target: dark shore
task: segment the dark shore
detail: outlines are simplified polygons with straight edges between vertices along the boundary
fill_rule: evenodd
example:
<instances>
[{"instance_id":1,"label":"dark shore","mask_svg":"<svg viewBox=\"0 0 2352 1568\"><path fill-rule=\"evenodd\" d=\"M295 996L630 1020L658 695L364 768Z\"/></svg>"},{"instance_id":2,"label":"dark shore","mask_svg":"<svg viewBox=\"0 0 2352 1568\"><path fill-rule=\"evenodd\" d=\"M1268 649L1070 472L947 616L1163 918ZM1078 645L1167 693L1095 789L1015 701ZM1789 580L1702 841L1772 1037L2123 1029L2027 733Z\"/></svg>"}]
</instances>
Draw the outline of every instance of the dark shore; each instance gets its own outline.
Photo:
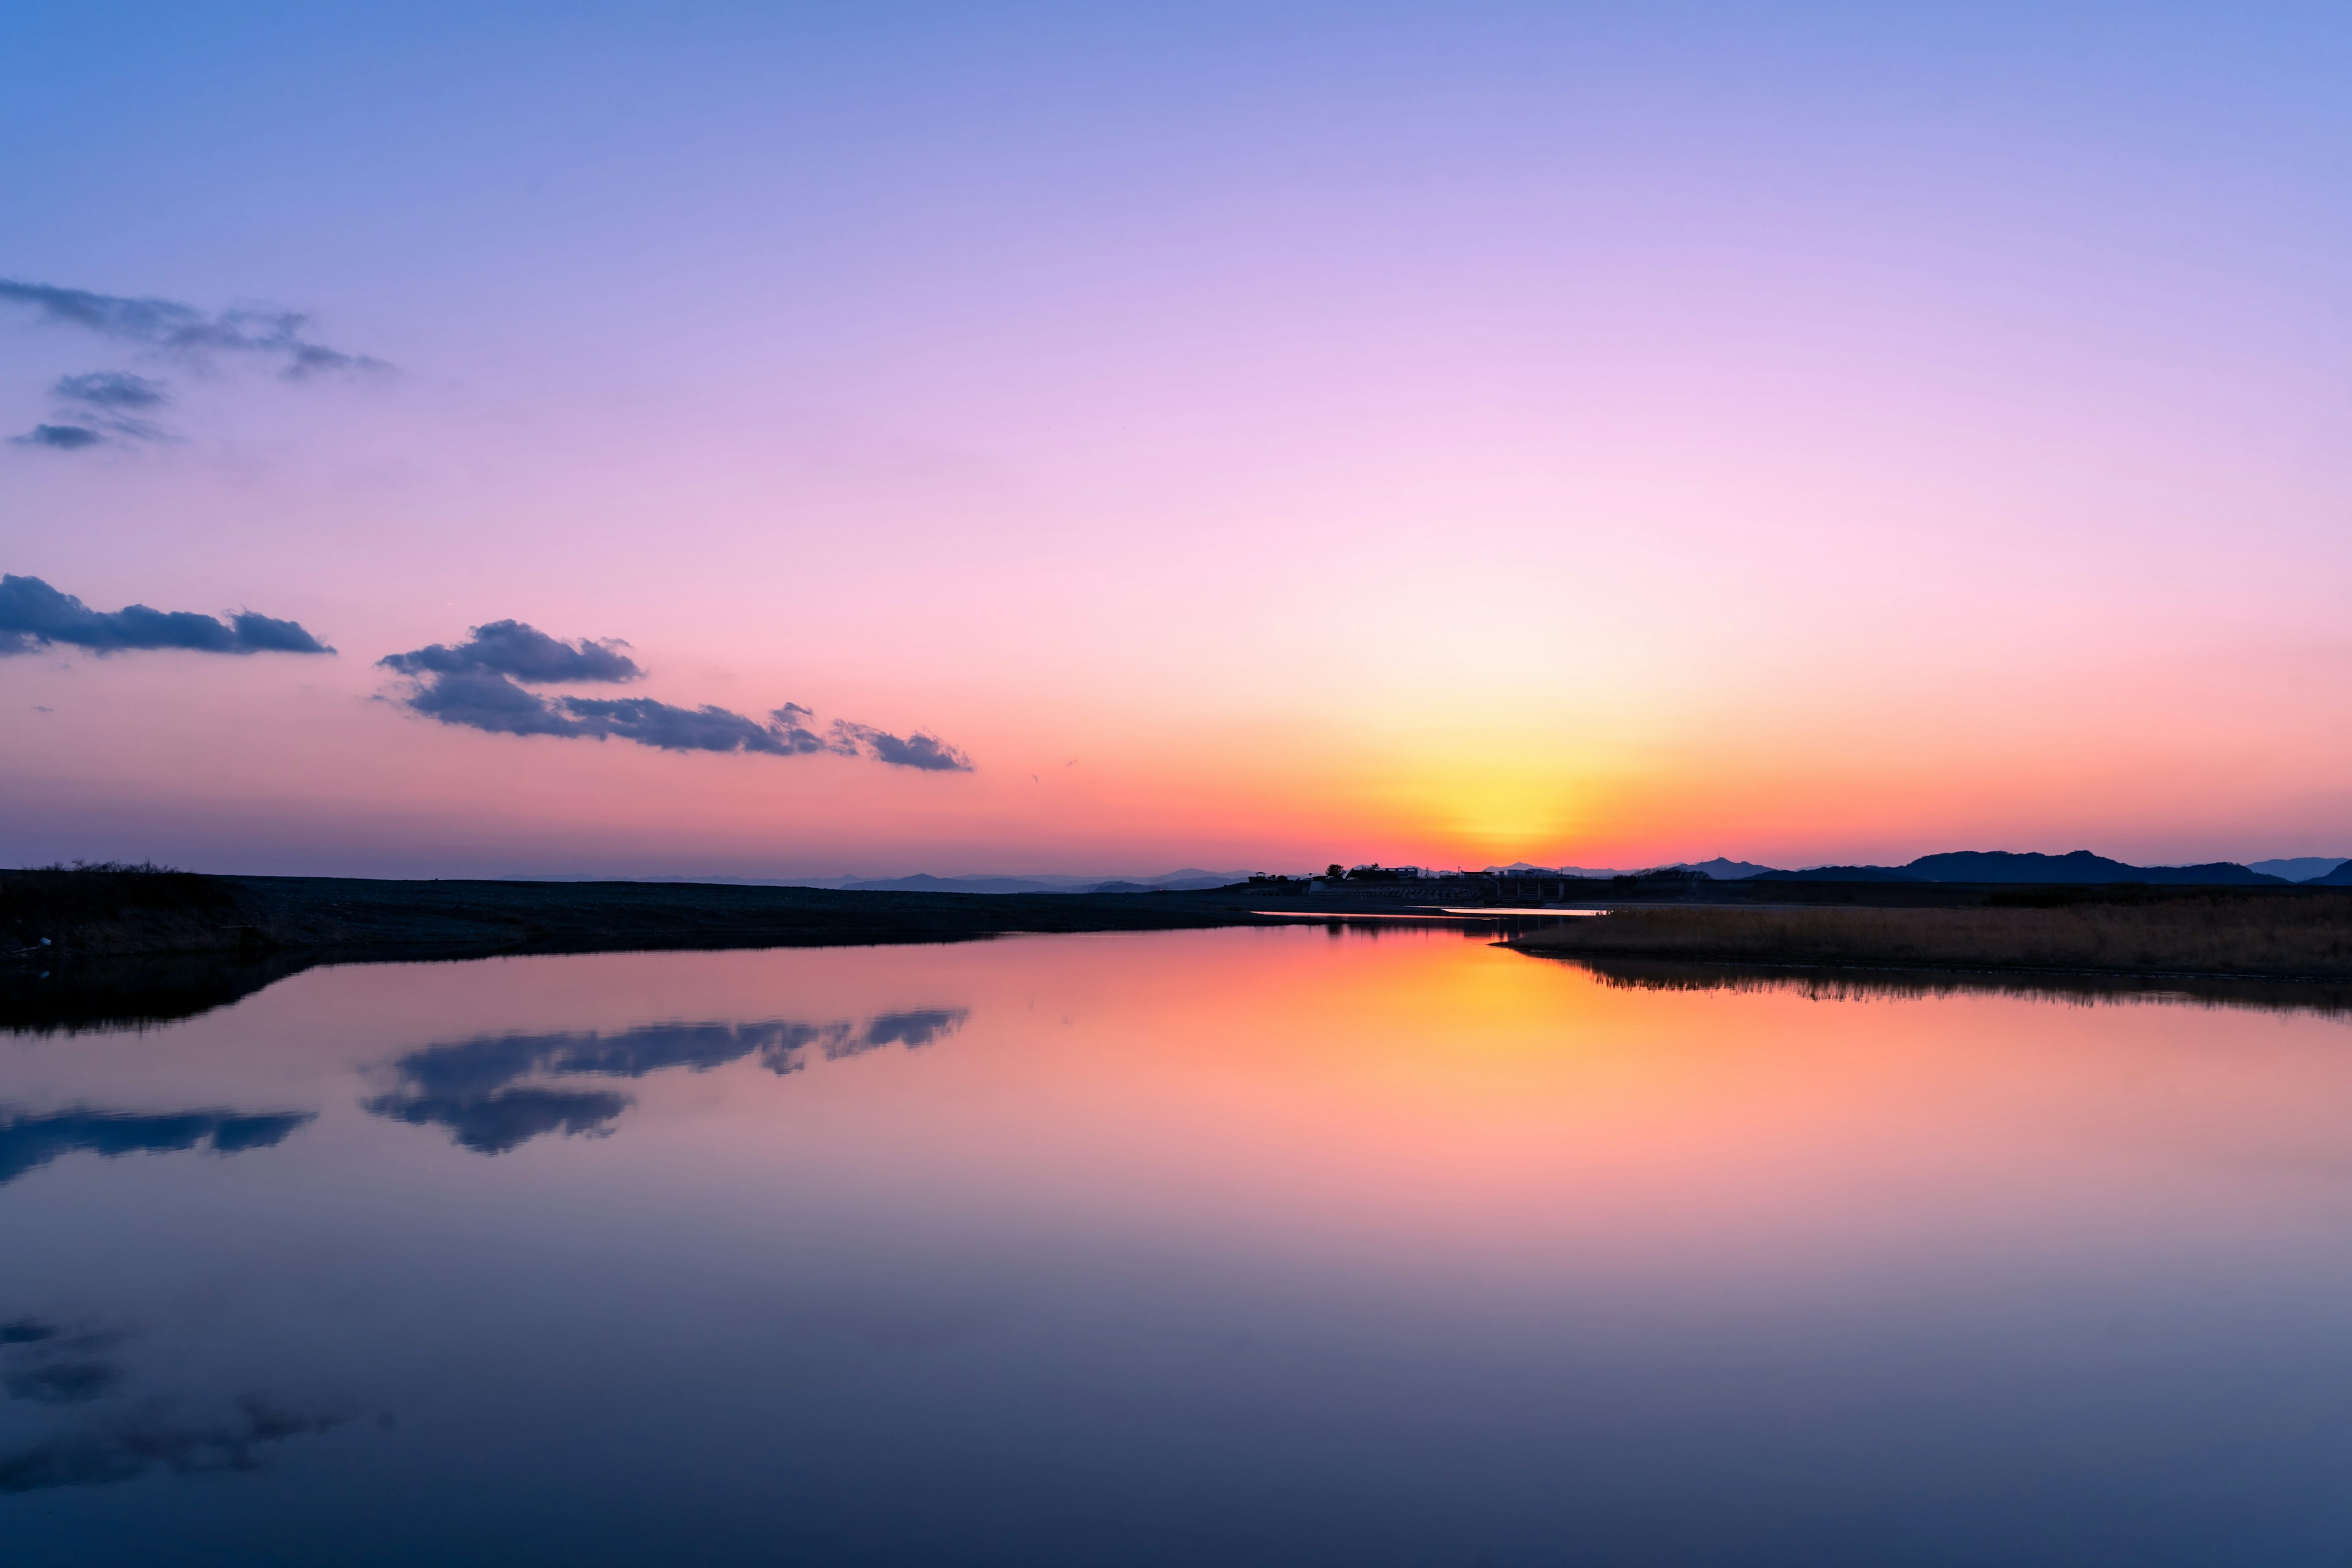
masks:
<instances>
[{"instance_id":1,"label":"dark shore","mask_svg":"<svg viewBox=\"0 0 2352 1568\"><path fill-rule=\"evenodd\" d=\"M286 976L320 964L471 959L517 954L945 942L1017 933L1146 931L1268 923L1247 897L1192 894L964 895L671 883L393 880L196 875L174 870L0 870L0 1028L114 1027L187 1016L231 1002Z\"/></svg>"},{"instance_id":2,"label":"dark shore","mask_svg":"<svg viewBox=\"0 0 2352 1568\"><path fill-rule=\"evenodd\" d=\"M397 880L196 875L172 871L0 870L0 943L21 961L222 953L331 953L340 956L436 956L951 941L1013 932L1145 930L1258 923L1244 900L1177 894L977 895L883 892L687 883Z\"/></svg>"},{"instance_id":3,"label":"dark shore","mask_svg":"<svg viewBox=\"0 0 2352 1568\"><path fill-rule=\"evenodd\" d=\"M146 869L0 870L0 1029L131 1027L206 1011L318 964L475 959L520 954L963 942L1019 933L1181 930L1319 920L1444 918L1440 909L1525 906L1538 889L1475 879L1408 902L1402 889L1307 898L1248 888L1162 893L995 895L866 891L686 883L402 880L216 876ZM1518 952L1609 965L1705 963L1739 969L2100 977L2135 983L2352 987L2352 889L2218 889L1730 882L1655 889L1591 889L1613 911L1591 918L1494 917Z\"/></svg>"},{"instance_id":4,"label":"dark shore","mask_svg":"<svg viewBox=\"0 0 2352 1568\"><path fill-rule=\"evenodd\" d=\"M1981 894L1972 905L1897 908L1857 903L1805 908L1748 908L1691 904L1626 907L1515 936L1507 945L1529 954L1590 960L1662 960L1799 968L2108 976L2167 982L2231 980L2332 984L2352 983L2352 893L2337 889L2002 889Z\"/></svg>"}]
</instances>

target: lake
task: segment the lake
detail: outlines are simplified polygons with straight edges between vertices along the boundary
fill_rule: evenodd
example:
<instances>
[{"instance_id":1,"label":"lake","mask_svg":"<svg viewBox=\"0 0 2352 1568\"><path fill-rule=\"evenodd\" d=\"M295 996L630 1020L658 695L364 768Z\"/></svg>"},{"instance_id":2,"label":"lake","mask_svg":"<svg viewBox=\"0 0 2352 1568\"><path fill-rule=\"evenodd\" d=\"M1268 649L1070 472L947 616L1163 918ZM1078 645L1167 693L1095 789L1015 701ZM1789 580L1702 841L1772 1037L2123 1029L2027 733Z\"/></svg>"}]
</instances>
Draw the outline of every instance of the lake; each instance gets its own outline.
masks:
<instances>
[{"instance_id":1,"label":"lake","mask_svg":"<svg viewBox=\"0 0 2352 1568\"><path fill-rule=\"evenodd\" d=\"M0 1034L0 1556L44 1563L1723 1564L2345 1563L2352 1533L2352 1025L2320 1012L1994 994L1836 995L1784 985L1614 981L1456 931L1291 928L1023 938L942 946L547 957L311 970L199 1016L131 1030Z\"/></svg>"}]
</instances>

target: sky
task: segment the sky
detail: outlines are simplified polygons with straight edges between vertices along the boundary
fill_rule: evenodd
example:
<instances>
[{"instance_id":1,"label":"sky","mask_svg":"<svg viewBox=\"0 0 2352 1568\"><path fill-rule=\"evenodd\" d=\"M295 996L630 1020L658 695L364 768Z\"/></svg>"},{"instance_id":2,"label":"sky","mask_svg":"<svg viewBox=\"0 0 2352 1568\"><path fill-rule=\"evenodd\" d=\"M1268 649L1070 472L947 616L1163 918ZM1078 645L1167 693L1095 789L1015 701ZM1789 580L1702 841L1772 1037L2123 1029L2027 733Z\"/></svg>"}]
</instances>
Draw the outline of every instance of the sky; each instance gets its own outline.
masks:
<instances>
[{"instance_id":1,"label":"sky","mask_svg":"<svg viewBox=\"0 0 2352 1568\"><path fill-rule=\"evenodd\" d=\"M1456 864L1894 863L1942 849L2094 850L2146 864L2352 852L2352 14L2316 5L494 5L22 4L1 19L0 342L0 572L45 586L0 588L0 864L121 857L252 873L831 876Z\"/></svg>"}]
</instances>

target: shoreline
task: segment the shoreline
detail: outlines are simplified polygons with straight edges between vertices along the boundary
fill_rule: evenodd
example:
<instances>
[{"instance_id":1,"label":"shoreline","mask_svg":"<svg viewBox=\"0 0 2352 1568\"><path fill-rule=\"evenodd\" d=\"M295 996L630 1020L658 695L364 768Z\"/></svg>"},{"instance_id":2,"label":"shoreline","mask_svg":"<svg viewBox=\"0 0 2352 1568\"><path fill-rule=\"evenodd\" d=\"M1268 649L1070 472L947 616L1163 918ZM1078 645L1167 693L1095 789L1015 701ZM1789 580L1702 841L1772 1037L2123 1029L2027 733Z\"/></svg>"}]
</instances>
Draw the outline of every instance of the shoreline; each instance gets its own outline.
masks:
<instances>
[{"instance_id":1,"label":"shoreline","mask_svg":"<svg viewBox=\"0 0 2352 1568\"><path fill-rule=\"evenodd\" d=\"M2245 982L2315 985L2352 984L2352 899L2291 901L2184 891L2170 897L1935 909L1822 907L1794 910L1698 906L1626 908L1515 936L1498 944L1531 956L1591 961L1682 962L1769 970L1857 973L1897 971L2061 981L2089 978L2166 984Z\"/></svg>"},{"instance_id":2,"label":"shoreline","mask_svg":"<svg viewBox=\"0 0 2352 1568\"><path fill-rule=\"evenodd\" d=\"M1245 907L1249 900L1162 894L973 894L863 891L687 883L551 883L220 876L129 871L0 871L0 942L15 968L50 966L62 963L171 956L329 954L340 959L492 956L516 952L574 952L955 941L1013 933L1180 929L1276 923Z\"/></svg>"}]
</instances>

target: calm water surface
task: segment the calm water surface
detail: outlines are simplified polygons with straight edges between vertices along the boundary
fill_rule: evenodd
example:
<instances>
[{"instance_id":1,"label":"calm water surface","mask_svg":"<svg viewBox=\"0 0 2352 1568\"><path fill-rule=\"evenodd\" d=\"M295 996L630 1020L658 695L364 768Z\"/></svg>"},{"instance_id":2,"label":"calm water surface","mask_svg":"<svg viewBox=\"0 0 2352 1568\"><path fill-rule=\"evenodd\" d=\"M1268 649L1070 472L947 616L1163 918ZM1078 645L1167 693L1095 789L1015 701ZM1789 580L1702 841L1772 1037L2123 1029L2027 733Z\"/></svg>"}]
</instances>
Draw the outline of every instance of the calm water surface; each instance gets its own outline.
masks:
<instances>
[{"instance_id":1,"label":"calm water surface","mask_svg":"<svg viewBox=\"0 0 2352 1568\"><path fill-rule=\"evenodd\" d=\"M944 947L543 958L312 971L206 1016L133 1032L0 1036L0 1556L9 1563L2339 1564L2352 1558L2352 1026L2315 1014L1982 996L1822 1001L1788 990L1637 989L1443 931L1284 929L1030 939Z\"/></svg>"}]
</instances>

